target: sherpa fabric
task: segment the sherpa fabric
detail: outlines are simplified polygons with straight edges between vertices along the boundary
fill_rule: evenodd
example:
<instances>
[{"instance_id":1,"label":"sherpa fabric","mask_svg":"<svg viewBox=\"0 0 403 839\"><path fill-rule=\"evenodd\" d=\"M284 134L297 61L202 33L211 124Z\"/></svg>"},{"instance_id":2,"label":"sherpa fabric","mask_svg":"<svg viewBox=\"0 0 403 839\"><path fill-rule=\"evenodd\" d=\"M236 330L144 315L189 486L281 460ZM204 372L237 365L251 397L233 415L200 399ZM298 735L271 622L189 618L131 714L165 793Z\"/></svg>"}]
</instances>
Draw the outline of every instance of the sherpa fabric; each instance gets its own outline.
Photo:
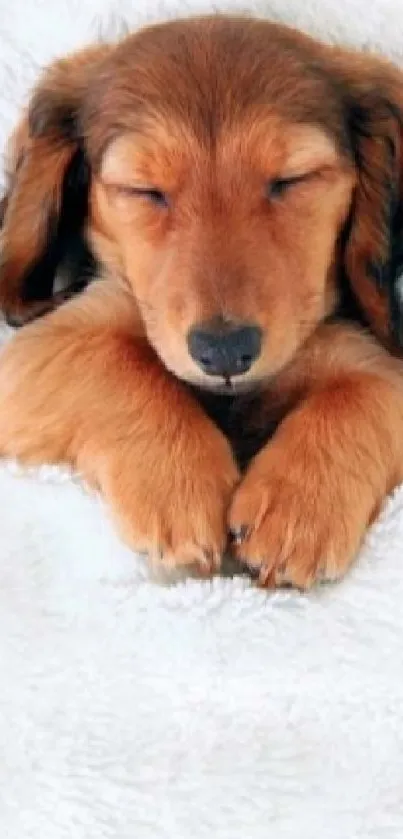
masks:
<instances>
[{"instance_id":1,"label":"sherpa fabric","mask_svg":"<svg viewBox=\"0 0 403 839\"><path fill-rule=\"evenodd\" d=\"M403 491L398 491L369 535L356 565L343 583L302 595L290 592L269 594L255 590L246 578L218 578L209 583L191 580L168 586L151 577L143 561L118 542L101 501L87 493L77 480L55 468L26 473L10 463L0 466L0 835L6 839L402 839L403 829ZM115 38L126 26L211 8L209 2L131 0L0 0L0 137L2 145L42 64L97 37ZM248 10L298 25L332 40L377 49L403 63L403 0L273 0L249 5ZM248 5L234 2L225 8L245 10Z\"/></svg>"}]
</instances>

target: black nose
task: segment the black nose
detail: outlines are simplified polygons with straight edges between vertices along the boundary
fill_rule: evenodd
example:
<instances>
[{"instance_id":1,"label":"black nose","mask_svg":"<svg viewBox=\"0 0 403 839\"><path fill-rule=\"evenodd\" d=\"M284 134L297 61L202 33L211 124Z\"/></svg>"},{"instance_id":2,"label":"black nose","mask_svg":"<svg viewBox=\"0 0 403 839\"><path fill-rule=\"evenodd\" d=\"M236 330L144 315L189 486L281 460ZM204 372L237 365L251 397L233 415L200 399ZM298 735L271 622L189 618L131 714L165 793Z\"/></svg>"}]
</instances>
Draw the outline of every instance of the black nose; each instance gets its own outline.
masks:
<instances>
[{"instance_id":1,"label":"black nose","mask_svg":"<svg viewBox=\"0 0 403 839\"><path fill-rule=\"evenodd\" d=\"M248 371L255 359L259 356L261 347L261 331L258 327L248 326L237 326L225 323L217 327L202 326L191 329L188 335L188 346L191 357L206 374L213 376L228 376L239 375Z\"/></svg>"}]
</instances>

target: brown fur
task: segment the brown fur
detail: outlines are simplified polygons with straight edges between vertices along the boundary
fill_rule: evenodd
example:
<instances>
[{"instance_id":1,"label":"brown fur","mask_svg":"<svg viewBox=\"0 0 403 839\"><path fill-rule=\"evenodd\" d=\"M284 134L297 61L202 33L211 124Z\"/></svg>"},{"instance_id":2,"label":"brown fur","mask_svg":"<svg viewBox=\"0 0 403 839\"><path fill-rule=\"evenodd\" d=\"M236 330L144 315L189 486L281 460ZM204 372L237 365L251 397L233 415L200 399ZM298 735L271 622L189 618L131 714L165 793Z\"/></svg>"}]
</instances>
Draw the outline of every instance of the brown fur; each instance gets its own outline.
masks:
<instances>
[{"instance_id":1,"label":"brown fur","mask_svg":"<svg viewBox=\"0 0 403 839\"><path fill-rule=\"evenodd\" d=\"M388 63L326 47L293 30L260 21L215 17L151 27L113 47L94 48L55 64L41 80L14 140L9 195L5 209L0 297L7 314L30 317L53 302L35 298L35 288L26 288L30 270L42 258L50 225L63 215L66 169L77 155L90 172L86 235L105 276L81 296L25 328L3 353L0 369L0 451L27 461L68 461L103 492L128 543L172 564L198 563L204 571L216 570L231 530L239 559L258 572L262 585L290 583L304 588L320 577L338 578L345 572L386 495L403 479L403 371L398 356L400 325L396 281L402 245L402 76ZM190 357L186 337L192 326L221 319L256 324L262 332L262 351L249 372L232 380L233 390L222 395ZM236 422L211 421L202 388L213 389L218 404L236 404ZM241 478L236 462L237 439L250 435L262 446ZM342 320L345 291L356 303L362 325ZM301 179L277 195L269 185L297 175ZM364 331L362 321L370 326L377 340Z\"/></svg>"}]
</instances>

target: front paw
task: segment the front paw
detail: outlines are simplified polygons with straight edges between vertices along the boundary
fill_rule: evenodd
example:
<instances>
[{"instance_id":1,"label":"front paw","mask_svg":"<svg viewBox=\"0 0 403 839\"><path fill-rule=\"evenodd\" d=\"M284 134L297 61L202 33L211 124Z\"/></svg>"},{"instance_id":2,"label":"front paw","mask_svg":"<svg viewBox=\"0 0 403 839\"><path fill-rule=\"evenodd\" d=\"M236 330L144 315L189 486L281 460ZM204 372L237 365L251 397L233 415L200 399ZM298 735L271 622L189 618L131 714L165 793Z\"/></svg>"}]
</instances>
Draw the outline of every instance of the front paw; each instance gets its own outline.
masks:
<instances>
[{"instance_id":1,"label":"front paw","mask_svg":"<svg viewBox=\"0 0 403 839\"><path fill-rule=\"evenodd\" d=\"M131 452L129 470L127 462L122 469L114 467L109 473L109 478L104 490L112 507L122 536L134 549L148 555L151 562L161 564L168 569L192 567L203 576L209 576L218 571L227 542L227 517L230 501L239 477L230 447L220 433L210 430L200 438L159 446L151 441L147 450L136 454L135 447Z\"/></svg>"},{"instance_id":2,"label":"front paw","mask_svg":"<svg viewBox=\"0 0 403 839\"><path fill-rule=\"evenodd\" d=\"M256 575L261 586L270 587L288 585L307 590L315 581L336 580L344 575L357 553L374 510L376 502L365 482L335 462L320 461L312 451L312 458L303 453L289 457L287 452L274 444L259 455L235 493L229 515L229 524L234 543L234 551L238 559Z\"/></svg>"}]
</instances>

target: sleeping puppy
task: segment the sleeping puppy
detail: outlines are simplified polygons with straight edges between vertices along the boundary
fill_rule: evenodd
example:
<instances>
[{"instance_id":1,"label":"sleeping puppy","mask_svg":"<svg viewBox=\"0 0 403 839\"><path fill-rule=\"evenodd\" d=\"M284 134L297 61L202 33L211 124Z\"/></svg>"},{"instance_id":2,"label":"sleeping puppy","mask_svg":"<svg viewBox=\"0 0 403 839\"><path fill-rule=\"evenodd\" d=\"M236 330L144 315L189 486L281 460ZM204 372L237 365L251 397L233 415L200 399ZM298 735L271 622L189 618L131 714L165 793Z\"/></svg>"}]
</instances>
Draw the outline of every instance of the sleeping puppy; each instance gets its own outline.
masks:
<instances>
[{"instance_id":1,"label":"sleeping puppy","mask_svg":"<svg viewBox=\"0 0 403 839\"><path fill-rule=\"evenodd\" d=\"M126 542L169 566L194 564L207 574L217 571L227 544L264 586L289 584L306 589L317 579L338 579L346 572L387 494L403 479L403 367L398 355L402 340L399 275L403 272L403 75L382 60L325 46L291 29L257 20L216 16L151 26L116 45L96 46L52 65L41 79L13 139L2 237L1 304L8 318L24 323L51 307L54 278L70 237L90 252L98 277L83 293L22 329L3 352L0 365L0 452L30 463L67 461L105 496Z\"/></svg>"}]
</instances>

